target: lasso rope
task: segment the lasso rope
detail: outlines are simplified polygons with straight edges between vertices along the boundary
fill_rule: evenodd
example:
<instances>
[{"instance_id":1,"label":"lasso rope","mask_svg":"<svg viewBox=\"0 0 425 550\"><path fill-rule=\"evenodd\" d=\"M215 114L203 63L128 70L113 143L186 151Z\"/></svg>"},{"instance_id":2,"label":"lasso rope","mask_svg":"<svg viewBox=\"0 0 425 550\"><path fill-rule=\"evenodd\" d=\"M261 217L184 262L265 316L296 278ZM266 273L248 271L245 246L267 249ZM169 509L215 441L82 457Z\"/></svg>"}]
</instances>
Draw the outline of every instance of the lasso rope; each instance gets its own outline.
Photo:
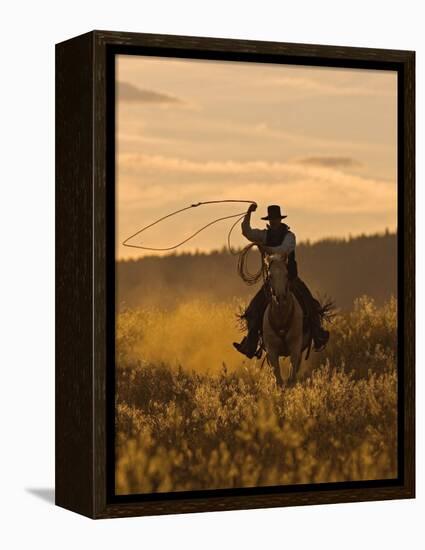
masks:
<instances>
[{"instance_id":1,"label":"lasso rope","mask_svg":"<svg viewBox=\"0 0 425 550\"><path fill-rule=\"evenodd\" d=\"M129 244L130 240L139 235L148 229L173 216L190 209L193 208L208 204L229 203L247 203L254 204L256 201L240 200L234 200L229 199L225 200L219 200L199 202L175 211L160 218L149 224L127 238L122 242L123 246L154 251L167 251L175 249L181 246L196 236L201 232L211 226L220 221L237 217L238 218L231 228L228 235L228 246L231 253L238 254L232 250L230 243L230 235L237 223L246 215L247 211L240 213L218 218L207 224L202 227L182 241L172 246L163 248L151 247L142 246L142 245Z\"/></svg>"},{"instance_id":2,"label":"lasso rope","mask_svg":"<svg viewBox=\"0 0 425 550\"><path fill-rule=\"evenodd\" d=\"M250 243L241 250L238 254L239 255L237 269L239 275L246 284L251 286L257 283L261 278L265 279L264 258L264 254L262 250L254 243ZM249 272L247 265L247 258L251 249L256 245L261 255L261 265L258 271L253 273Z\"/></svg>"},{"instance_id":3,"label":"lasso rope","mask_svg":"<svg viewBox=\"0 0 425 550\"><path fill-rule=\"evenodd\" d=\"M218 218L201 227L187 238L172 246L162 248L142 246L142 245L129 244L130 240L139 235L148 229L171 217L190 209L198 207L202 205L224 203L244 203L255 204L256 201L228 199L226 200L219 200L207 201L195 203L166 215L158 219L144 227L125 239L122 244L127 247L153 251L168 251L176 249L192 239L204 230L213 225L221 221L234 218L237 218L229 230L227 238L227 243L229 251L232 255L238 255L238 272L244 282L250 285L254 285L264 275L263 270L264 263L263 260L263 253L259 248L261 255L261 266L258 272L254 273L250 273L247 268L247 257L253 246L258 246L252 242L241 250L233 250L231 246L231 234L237 224L244 218L248 211Z\"/></svg>"}]
</instances>

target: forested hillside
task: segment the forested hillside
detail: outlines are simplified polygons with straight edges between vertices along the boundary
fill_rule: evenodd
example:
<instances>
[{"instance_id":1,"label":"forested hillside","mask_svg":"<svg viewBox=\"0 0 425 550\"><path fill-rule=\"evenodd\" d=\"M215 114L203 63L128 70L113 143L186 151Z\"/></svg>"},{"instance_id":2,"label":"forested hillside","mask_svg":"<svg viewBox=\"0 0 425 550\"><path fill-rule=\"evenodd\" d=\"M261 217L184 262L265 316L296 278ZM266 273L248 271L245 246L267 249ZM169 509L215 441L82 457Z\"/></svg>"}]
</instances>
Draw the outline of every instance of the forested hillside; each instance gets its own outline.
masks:
<instances>
[{"instance_id":1,"label":"forested hillside","mask_svg":"<svg viewBox=\"0 0 425 550\"><path fill-rule=\"evenodd\" d=\"M257 287L246 286L238 276L236 269L238 259L225 250L208 253L182 254L144 257L138 260L117 261L117 304L119 309L126 307L153 306L172 307L180 303L194 298L207 299L214 302L228 301L234 297L248 300ZM374 299L377 304L382 304L391 296L397 296L397 243L395 234L387 233L383 235L362 236L349 239L326 239L313 244L301 243L297 246L296 254L300 276L309 286L314 294L328 295L336 301L337 308L350 309L354 299L364 294ZM259 256L257 252L252 252L251 269L257 269Z\"/></svg>"}]
</instances>

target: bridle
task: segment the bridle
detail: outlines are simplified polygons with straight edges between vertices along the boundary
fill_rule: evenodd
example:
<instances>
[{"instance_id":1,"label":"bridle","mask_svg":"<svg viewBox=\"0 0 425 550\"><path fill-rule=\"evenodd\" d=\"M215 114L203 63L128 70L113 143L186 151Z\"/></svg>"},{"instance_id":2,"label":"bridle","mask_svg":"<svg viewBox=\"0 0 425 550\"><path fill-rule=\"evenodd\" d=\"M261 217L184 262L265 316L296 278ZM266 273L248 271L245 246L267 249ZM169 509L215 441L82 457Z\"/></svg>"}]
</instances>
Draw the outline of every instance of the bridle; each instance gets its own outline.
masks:
<instances>
[{"instance_id":1,"label":"bridle","mask_svg":"<svg viewBox=\"0 0 425 550\"><path fill-rule=\"evenodd\" d=\"M294 301L289 288L289 282L287 278L285 287L285 291L283 295L283 299L279 301L279 298L276 294L271 283L270 272L270 267L275 260L272 259L270 262L265 261L265 265L264 274L265 274L264 281L266 290L270 297L270 303L273 304L279 308L285 308L285 304L289 304L289 307L282 323L276 323L276 320L273 315L273 308L269 308L269 322L275 332L280 335L286 331L292 319L294 308Z\"/></svg>"},{"instance_id":2,"label":"bridle","mask_svg":"<svg viewBox=\"0 0 425 550\"><path fill-rule=\"evenodd\" d=\"M267 260L263 255L263 279L264 283L267 287L267 288L272 300L279 306L279 300L272 286L271 281L270 272L270 268L273 262L280 261L275 259ZM284 302L289 292L289 283L287 278L285 287L284 298ZM283 261L285 260L280 260Z\"/></svg>"}]
</instances>

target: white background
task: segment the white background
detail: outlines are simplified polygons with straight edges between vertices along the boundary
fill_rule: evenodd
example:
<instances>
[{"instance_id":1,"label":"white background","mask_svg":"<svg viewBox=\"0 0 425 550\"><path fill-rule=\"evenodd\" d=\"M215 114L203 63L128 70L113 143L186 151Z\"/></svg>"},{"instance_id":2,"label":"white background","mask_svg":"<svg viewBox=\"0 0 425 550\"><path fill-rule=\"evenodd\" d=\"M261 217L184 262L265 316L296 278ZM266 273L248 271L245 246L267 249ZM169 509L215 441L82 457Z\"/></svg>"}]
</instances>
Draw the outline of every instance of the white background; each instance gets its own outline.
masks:
<instances>
[{"instance_id":1,"label":"white background","mask_svg":"<svg viewBox=\"0 0 425 550\"><path fill-rule=\"evenodd\" d=\"M424 296L420 283L424 281L424 267L420 252L417 259L418 339L417 355L418 490L416 500L96 521L97 523L52 505L54 483L54 43L96 29L417 50L417 213L418 253L424 237L424 21L420 1L306 0L252 2L248 0L158 1L56 0L55 2L27 1L2 4L0 108L1 158L0 185L1 258L0 292L1 354L0 408L1 435L0 465L0 543L3 548L424 548L424 427L423 321Z\"/></svg>"}]
</instances>

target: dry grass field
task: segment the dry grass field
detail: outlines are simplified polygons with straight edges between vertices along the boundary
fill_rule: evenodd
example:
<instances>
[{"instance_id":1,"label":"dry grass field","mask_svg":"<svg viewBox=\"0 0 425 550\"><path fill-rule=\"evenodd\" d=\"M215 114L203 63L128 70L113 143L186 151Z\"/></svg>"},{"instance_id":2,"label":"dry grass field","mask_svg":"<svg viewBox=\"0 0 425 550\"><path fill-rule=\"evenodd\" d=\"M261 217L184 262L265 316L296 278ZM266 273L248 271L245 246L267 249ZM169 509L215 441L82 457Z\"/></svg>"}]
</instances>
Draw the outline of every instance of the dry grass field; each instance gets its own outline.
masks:
<instances>
[{"instance_id":1,"label":"dry grass field","mask_svg":"<svg viewBox=\"0 0 425 550\"><path fill-rule=\"evenodd\" d=\"M378 307L370 297L362 296L356 300L352 310L339 313L330 325L331 339L327 349L319 354L313 352L296 383L282 391L277 387L267 363L246 360L232 348L232 341L240 338L235 315L241 305L238 301L222 304L209 301L187 301L167 311L156 308L122 309L117 319L116 388L116 489L118 494L191 490L390 478L397 475L397 449L396 300L392 298Z\"/></svg>"}]
</instances>

